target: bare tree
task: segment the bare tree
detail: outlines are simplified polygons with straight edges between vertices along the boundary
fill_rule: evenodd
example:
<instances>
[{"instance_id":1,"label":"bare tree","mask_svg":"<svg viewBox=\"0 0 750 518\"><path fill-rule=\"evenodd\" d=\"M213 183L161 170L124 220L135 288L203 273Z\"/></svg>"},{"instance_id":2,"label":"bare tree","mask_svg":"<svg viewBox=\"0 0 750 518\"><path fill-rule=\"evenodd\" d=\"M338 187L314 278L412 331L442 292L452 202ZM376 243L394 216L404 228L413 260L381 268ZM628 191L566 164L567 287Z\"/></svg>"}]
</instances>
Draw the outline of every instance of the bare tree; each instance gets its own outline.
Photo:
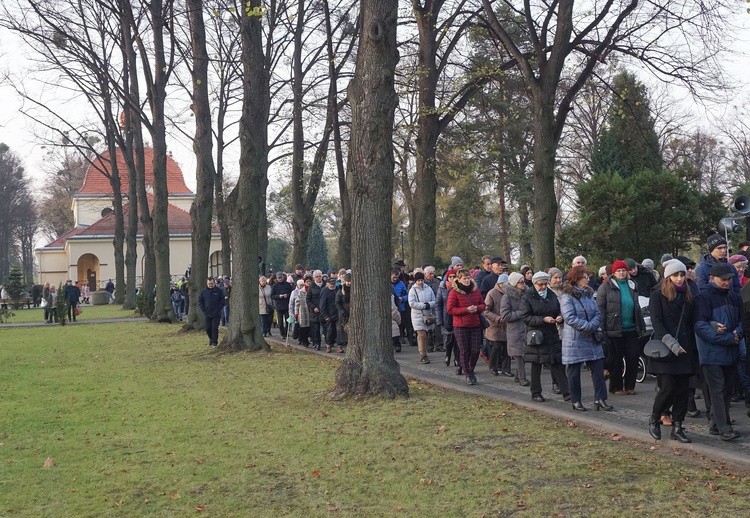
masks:
<instances>
[{"instance_id":1,"label":"bare tree","mask_svg":"<svg viewBox=\"0 0 750 518\"><path fill-rule=\"evenodd\" d=\"M574 100L600 63L605 61L610 53L618 53L638 61L650 71L667 80L679 81L696 94L702 89L713 89L721 84L721 67L716 58L725 46L727 1L719 0L701 2L661 0L640 4L635 0L620 2L609 0L592 5L574 4L574 0L556 0L551 3L526 0L521 8L510 2L502 2L509 12L503 16L494 9L492 0L483 0L484 10L493 34L517 64L527 84L534 122L534 264L539 268L555 263L555 235L558 207L554 190L555 164L560 137ZM565 71L576 71L568 81L562 81ZM700 44L690 45L697 38Z\"/></svg>"},{"instance_id":2,"label":"bare tree","mask_svg":"<svg viewBox=\"0 0 750 518\"><path fill-rule=\"evenodd\" d=\"M380 396L391 397L408 396L408 385L393 357L390 328L390 289L385 279L390 261L384 251L390 249L391 211L393 192L393 139L394 113L397 103L395 88L395 70L398 59L396 41L398 0L363 0L360 9L360 32L354 78L348 90L352 111L352 128L350 142L350 162L349 191L352 209L352 270L354 274L351 304L349 343L346 357L337 371L334 395L362 397Z\"/></svg>"}]
</instances>

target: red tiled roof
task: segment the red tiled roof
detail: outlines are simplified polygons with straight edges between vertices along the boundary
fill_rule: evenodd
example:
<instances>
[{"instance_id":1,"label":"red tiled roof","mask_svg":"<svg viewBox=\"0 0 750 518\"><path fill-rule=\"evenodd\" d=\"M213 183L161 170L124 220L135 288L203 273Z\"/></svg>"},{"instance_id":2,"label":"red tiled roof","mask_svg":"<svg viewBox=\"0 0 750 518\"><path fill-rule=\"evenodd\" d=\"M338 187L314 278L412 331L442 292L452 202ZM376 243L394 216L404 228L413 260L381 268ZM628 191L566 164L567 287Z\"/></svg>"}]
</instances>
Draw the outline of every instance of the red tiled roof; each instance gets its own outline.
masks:
<instances>
[{"instance_id":1,"label":"red tiled roof","mask_svg":"<svg viewBox=\"0 0 750 518\"><path fill-rule=\"evenodd\" d=\"M110 153L106 151L101 154L87 170L83 185L78 194L112 194L112 189L109 180L102 171L109 174L110 168ZM193 194L191 190L186 186L182 172L179 166L171 157L167 155L167 185L169 194ZM127 192L129 179L128 170L122 152L119 148L117 154L117 166L123 192ZM152 148L144 148L146 168L146 184L153 185L153 171L151 165L153 161L154 152Z\"/></svg>"},{"instance_id":2,"label":"red tiled roof","mask_svg":"<svg viewBox=\"0 0 750 518\"><path fill-rule=\"evenodd\" d=\"M66 241L70 238L77 236L104 236L109 237L114 236L115 226L115 218L114 213L110 213L91 225L89 226L80 226L66 233L45 247L63 247ZM170 235L192 235L191 217L189 212L168 203L168 227ZM123 213L125 232L128 232L128 217L130 208L130 204L123 204ZM153 207L154 198L151 194L147 195L150 207ZM142 235L142 226L139 218L137 234ZM213 225L213 232L217 233L221 230L215 225Z\"/></svg>"},{"instance_id":3,"label":"red tiled roof","mask_svg":"<svg viewBox=\"0 0 750 518\"><path fill-rule=\"evenodd\" d=\"M59 247L63 247L68 238L72 237L79 234L88 228L85 226L79 226L65 233L52 242L48 244L45 248Z\"/></svg>"}]
</instances>

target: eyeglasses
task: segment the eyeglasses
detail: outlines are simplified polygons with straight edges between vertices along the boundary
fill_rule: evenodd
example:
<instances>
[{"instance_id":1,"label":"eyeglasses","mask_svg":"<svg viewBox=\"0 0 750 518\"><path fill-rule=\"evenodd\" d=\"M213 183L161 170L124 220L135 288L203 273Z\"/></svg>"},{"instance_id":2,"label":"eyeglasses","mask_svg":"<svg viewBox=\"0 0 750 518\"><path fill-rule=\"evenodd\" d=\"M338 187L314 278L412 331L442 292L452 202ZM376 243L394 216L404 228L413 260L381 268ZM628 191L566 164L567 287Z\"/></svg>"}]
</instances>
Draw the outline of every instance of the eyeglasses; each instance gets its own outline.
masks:
<instances>
[{"instance_id":1,"label":"eyeglasses","mask_svg":"<svg viewBox=\"0 0 750 518\"><path fill-rule=\"evenodd\" d=\"M456 278L456 275L449 275L448 277L449 279Z\"/></svg>"},{"instance_id":2,"label":"eyeglasses","mask_svg":"<svg viewBox=\"0 0 750 518\"><path fill-rule=\"evenodd\" d=\"M540 281L534 283L536 286L545 287L548 285L548 282Z\"/></svg>"}]
</instances>

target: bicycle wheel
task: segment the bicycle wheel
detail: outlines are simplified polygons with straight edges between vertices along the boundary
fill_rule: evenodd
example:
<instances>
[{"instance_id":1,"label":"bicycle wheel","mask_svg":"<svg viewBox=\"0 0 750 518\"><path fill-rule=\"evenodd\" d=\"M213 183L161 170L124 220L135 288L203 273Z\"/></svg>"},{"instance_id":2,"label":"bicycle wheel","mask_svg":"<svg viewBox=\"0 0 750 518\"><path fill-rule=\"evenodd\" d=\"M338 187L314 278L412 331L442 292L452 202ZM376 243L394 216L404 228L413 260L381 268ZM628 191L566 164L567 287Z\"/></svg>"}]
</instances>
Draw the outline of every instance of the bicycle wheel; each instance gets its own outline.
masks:
<instances>
[{"instance_id":1,"label":"bicycle wheel","mask_svg":"<svg viewBox=\"0 0 750 518\"><path fill-rule=\"evenodd\" d=\"M642 383L646 376L646 360L643 356L639 356L638 361L638 368L637 375L636 379L637 383Z\"/></svg>"}]
</instances>

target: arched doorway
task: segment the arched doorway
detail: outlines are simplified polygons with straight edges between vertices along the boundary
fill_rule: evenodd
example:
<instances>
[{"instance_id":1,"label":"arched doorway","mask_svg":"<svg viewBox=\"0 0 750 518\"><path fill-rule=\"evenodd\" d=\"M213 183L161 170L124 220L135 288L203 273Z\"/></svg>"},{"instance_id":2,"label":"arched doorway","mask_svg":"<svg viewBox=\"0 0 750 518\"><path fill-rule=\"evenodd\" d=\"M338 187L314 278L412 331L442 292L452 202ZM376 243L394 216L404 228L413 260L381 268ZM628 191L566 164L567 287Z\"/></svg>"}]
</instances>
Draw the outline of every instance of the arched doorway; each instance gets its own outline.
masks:
<instances>
[{"instance_id":1,"label":"arched doorway","mask_svg":"<svg viewBox=\"0 0 750 518\"><path fill-rule=\"evenodd\" d=\"M92 292L96 290L98 286L98 281L100 277L99 271L100 265L98 257L95 255L88 253L82 255L77 261L78 276L76 280L80 282L88 282L89 288Z\"/></svg>"}]
</instances>

